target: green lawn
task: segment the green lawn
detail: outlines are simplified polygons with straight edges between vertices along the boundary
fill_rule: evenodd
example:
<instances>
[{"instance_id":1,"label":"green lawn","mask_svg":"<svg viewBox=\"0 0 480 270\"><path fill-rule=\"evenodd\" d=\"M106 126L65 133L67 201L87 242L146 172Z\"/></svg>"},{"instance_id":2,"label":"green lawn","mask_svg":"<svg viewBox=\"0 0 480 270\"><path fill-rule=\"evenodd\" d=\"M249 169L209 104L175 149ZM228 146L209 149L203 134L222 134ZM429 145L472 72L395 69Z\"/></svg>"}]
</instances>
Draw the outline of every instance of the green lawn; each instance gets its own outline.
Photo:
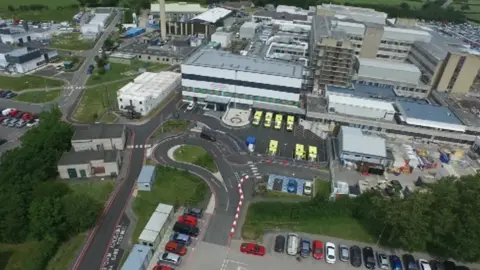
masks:
<instances>
[{"instance_id":1,"label":"green lawn","mask_svg":"<svg viewBox=\"0 0 480 270\"><path fill-rule=\"evenodd\" d=\"M117 96L116 94L119 89L128 83L128 81L123 81L110 84L102 85L86 89L84 93L80 102L77 107L73 117L77 120L81 121L90 122L94 122L108 110L116 110L118 105L117 104Z\"/></svg>"},{"instance_id":2,"label":"green lawn","mask_svg":"<svg viewBox=\"0 0 480 270\"><path fill-rule=\"evenodd\" d=\"M53 101L58 98L59 98L62 92L62 90L52 90L50 91L40 91L28 92L22 93L14 98L14 100L31 103L45 103Z\"/></svg>"},{"instance_id":3,"label":"green lawn","mask_svg":"<svg viewBox=\"0 0 480 270\"><path fill-rule=\"evenodd\" d=\"M116 121L118 117L117 116L115 113L111 112L108 112L102 117L101 122L104 123L112 123Z\"/></svg>"},{"instance_id":4,"label":"green lawn","mask_svg":"<svg viewBox=\"0 0 480 270\"><path fill-rule=\"evenodd\" d=\"M25 260L29 258L29 254L37 249L41 248L39 242L32 241L34 242L28 242L21 244L14 245L4 244L0 244L0 269L5 270L23 270L22 263Z\"/></svg>"},{"instance_id":5,"label":"green lawn","mask_svg":"<svg viewBox=\"0 0 480 270\"><path fill-rule=\"evenodd\" d=\"M110 193L114 190L115 182L112 180L97 180L97 181L82 183L78 183L70 184L70 187L76 192L90 196L100 202L105 203L109 197Z\"/></svg>"},{"instance_id":6,"label":"green lawn","mask_svg":"<svg viewBox=\"0 0 480 270\"><path fill-rule=\"evenodd\" d=\"M138 75L138 68L144 68L148 71L160 71L165 69L169 65L159 64L153 64L137 61L131 65L116 63L110 63L110 70L108 70L103 74L98 74L94 69L94 73L90 76L87 82L87 85L94 85L102 83L114 81L130 77L133 79Z\"/></svg>"},{"instance_id":7,"label":"green lawn","mask_svg":"<svg viewBox=\"0 0 480 270\"><path fill-rule=\"evenodd\" d=\"M202 167L212 172L218 172L218 169L213 158L211 154L207 153L207 151L201 147L192 145L184 145L179 148L173 153L175 160L188 163L194 164Z\"/></svg>"},{"instance_id":8,"label":"green lawn","mask_svg":"<svg viewBox=\"0 0 480 270\"><path fill-rule=\"evenodd\" d=\"M74 15L78 12L78 8L64 8L58 9L55 7L50 7L49 9L38 11L26 11L16 10L11 12L7 9L2 0L2 8L0 8L0 17L5 18L15 18L31 20L36 21L46 22L55 21L59 22L64 21L71 21ZM14 3L13 6L19 5L18 3ZM39 4L38 0L35 4Z\"/></svg>"},{"instance_id":9,"label":"green lawn","mask_svg":"<svg viewBox=\"0 0 480 270\"><path fill-rule=\"evenodd\" d=\"M0 88L15 91L21 91L27 89L45 88L46 87L50 88L55 87L60 87L64 85L63 81L47 78L31 75L25 75L20 77L16 77L4 76L0 75Z\"/></svg>"},{"instance_id":10,"label":"green lawn","mask_svg":"<svg viewBox=\"0 0 480 270\"><path fill-rule=\"evenodd\" d=\"M93 40L89 40L83 39L80 33L67 33L65 34L61 34L56 36L52 39L52 43L50 45L51 48L54 48L64 50L88 50L93 47Z\"/></svg>"},{"instance_id":11,"label":"green lawn","mask_svg":"<svg viewBox=\"0 0 480 270\"><path fill-rule=\"evenodd\" d=\"M347 217L342 217L317 219L313 221L307 220L300 220L297 222L286 222L258 220L254 220L249 210L244 224L242 227L242 237L246 239L256 240L262 237L265 232L273 229L277 229L315 234L323 235L345 239L353 240L368 243L374 243L376 239L371 236L357 220Z\"/></svg>"},{"instance_id":12,"label":"green lawn","mask_svg":"<svg viewBox=\"0 0 480 270\"><path fill-rule=\"evenodd\" d=\"M138 218L132 238L132 243L137 242L139 236L149 219L151 215L160 202L176 206L186 205L193 206L198 205L205 201L209 195L208 185L201 179L187 172L161 166L157 166L157 177L155 180L152 191L139 191L133 203L133 209L136 216Z\"/></svg>"},{"instance_id":13,"label":"green lawn","mask_svg":"<svg viewBox=\"0 0 480 270\"><path fill-rule=\"evenodd\" d=\"M168 120L153 133L152 137L157 137L161 134L163 133L174 132L180 132L185 131L188 127L190 122L187 120Z\"/></svg>"}]
</instances>

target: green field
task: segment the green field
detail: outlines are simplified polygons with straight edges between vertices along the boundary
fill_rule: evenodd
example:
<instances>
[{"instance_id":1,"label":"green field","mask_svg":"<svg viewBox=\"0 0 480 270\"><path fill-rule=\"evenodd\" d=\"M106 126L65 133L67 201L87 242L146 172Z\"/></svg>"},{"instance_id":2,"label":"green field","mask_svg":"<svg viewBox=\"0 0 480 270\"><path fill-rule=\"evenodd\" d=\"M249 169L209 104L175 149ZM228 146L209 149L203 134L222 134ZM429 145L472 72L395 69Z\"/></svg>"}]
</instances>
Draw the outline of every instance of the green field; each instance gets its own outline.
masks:
<instances>
[{"instance_id":1,"label":"green field","mask_svg":"<svg viewBox=\"0 0 480 270\"><path fill-rule=\"evenodd\" d=\"M194 164L198 166L202 167L212 172L218 172L218 169L213 158L211 154L207 153L207 151L201 147L192 145L184 145L175 150L173 154L175 160L182 162Z\"/></svg>"},{"instance_id":2,"label":"green field","mask_svg":"<svg viewBox=\"0 0 480 270\"><path fill-rule=\"evenodd\" d=\"M155 64L136 61L131 65L115 63L110 63L110 70L106 70L105 74L99 74L96 72L98 68L95 69L94 72L89 78L86 85L93 85L108 82L124 79L130 76L132 79L138 75L138 68L145 68L149 71L160 71L166 69L169 65L161 64Z\"/></svg>"},{"instance_id":3,"label":"green field","mask_svg":"<svg viewBox=\"0 0 480 270\"><path fill-rule=\"evenodd\" d=\"M111 110L116 110L118 106L117 103L117 91L122 87L130 81L125 81L102 85L86 89L77 107L73 117L77 120L81 121L90 122L94 122L98 120L106 111Z\"/></svg>"},{"instance_id":4,"label":"green field","mask_svg":"<svg viewBox=\"0 0 480 270\"><path fill-rule=\"evenodd\" d=\"M201 179L189 173L166 167L158 166L155 180L152 191L139 191L133 203L133 209L136 216L138 218L132 238L131 242L136 243L141 232L159 203L163 203L176 206L187 205L195 206L204 203L209 195L209 190L207 184Z\"/></svg>"},{"instance_id":5,"label":"green field","mask_svg":"<svg viewBox=\"0 0 480 270\"><path fill-rule=\"evenodd\" d=\"M80 33L67 33L65 34L61 34L53 37L52 42L49 47L64 50L88 50L92 48L94 44L92 40L87 40L82 38Z\"/></svg>"},{"instance_id":6,"label":"green field","mask_svg":"<svg viewBox=\"0 0 480 270\"><path fill-rule=\"evenodd\" d=\"M180 132L185 131L188 127L190 122L187 120L168 120L161 126L156 129L152 136L152 137L156 137L161 136L159 135L163 133L174 132Z\"/></svg>"},{"instance_id":7,"label":"green field","mask_svg":"<svg viewBox=\"0 0 480 270\"><path fill-rule=\"evenodd\" d=\"M22 93L15 97L14 100L31 103L44 103L51 102L60 97L62 90L52 90L50 91L40 91L28 92Z\"/></svg>"},{"instance_id":8,"label":"green field","mask_svg":"<svg viewBox=\"0 0 480 270\"><path fill-rule=\"evenodd\" d=\"M21 91L27 89L33 89L49 87L48 88L56 87L60 87L64 85L63 81L52 79L31 75L26 75L18 77L14 77L4 76L0 75L0 86L2 89L16 91Z\"/></svg>"}]
</instances>

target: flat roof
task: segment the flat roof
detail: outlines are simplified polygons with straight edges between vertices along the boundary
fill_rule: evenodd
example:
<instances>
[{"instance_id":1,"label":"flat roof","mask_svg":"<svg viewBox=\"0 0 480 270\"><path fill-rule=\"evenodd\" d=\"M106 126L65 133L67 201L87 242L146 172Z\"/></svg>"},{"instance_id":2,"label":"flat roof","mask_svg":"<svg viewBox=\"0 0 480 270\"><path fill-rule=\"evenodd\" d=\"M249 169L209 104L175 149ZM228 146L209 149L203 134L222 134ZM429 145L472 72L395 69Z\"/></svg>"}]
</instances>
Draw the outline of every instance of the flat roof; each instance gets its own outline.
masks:
<instances>
[{"instance_id":1,"label":"flat roof","mask_svg":"<svg viewBox=\"0 0 480 270\"><path fill-rule=\"evenodd\" d=\"M78 140L90 140L94 139L113 138L119 138L123 136L124 129L124 125L107 125L95 124L97 125L92 125L88 127L77 127L71 140L73 141Z\"/></svg>"},{"instance_id":2,"label":"flat roof","mask_svg":"<svg viewBox=\"0 0 480 270\"><path fill-rule=\"evenodd\" d=\"M386 144L385 139L379 137L369 136L364 135L362 129L345 126L342 126L341 129L342 151L346 151L348 152L368 155L380 157L387 157Z\"/></svg>"},{"instance_id":3,"label":"flat roof","mask_svg":"<svg viewBox=\"0 0 480 270\"><path fill-rule=\"evenodd\" d=\"M331 24L331 17L318 15L316 15L312 17L312 34L313 36L315 41L319 41L321 38L331 36L331 28L330 30Z\"/></svg>"},{"instance_id":4,"label":"flat roof","mask_svg":"<svg viewBox=\"0 0 480 270\"><path fill-rule=\"evenodd\" d=\"M359 61L361 66L368 66L381 68L388 69L392 69L402 71L406 71L420 73L420 69L416 66L412 64L390 61L379 59L358 58Z\"/></svg>"},{"instance_id":5,"label":"flat roof","mask_svg":"<svg viewBox=\"0 0 480 270\"><path fill-rule=\"evenodd\" d=\"M406 118L411 118L430 121L448 124L459 125L463 125L463 122L447 107L435 105L427 104L421 104L401 101L396 103L402 113Z\"/></svg>"},{"instance_id":6,"label":"flat roof","mask_svg":"<svg viewBox=\"0 0 480 270\"><path fill-rule=\"evenodd\" d=\"M227 9L219 7L215 7L217 8L210 9L203 13L191 19L192 20L205 21L203 22L215 23L221 19L227 16L232 13L232 10Z\"/></svg>"},{"instance_id":7,"label":"flat roof","mask_svg":"<svg viewBox=\"0 0 480 270\"><path fill-rule=\"evenodd\" d=\"M432 56L438 61L443 60L447 56L448 52L458 52L465 49L466 44L462 41L446 36L441 35L441 34L434 30L430 29L431 30L427 32L431 35L431 42L415 42L414 45L420 48L425 52Z\"/></svg>"},{"instance_id":8,"label":"flat roof","mask_svg":"<svg viewBox=\"0 0 480 270\"><path fill-rule=\"evenodd\" d=\"M360 98L347 96L334 95L330 95L328 96L329 104L332 102L338 104L343 104L361 107L373 108L386 111L389 112L396 112L391 102L376 100L364 98Z\"/></svg>"},{"instance_id":9,"label":"flat roof","mask_svg":"<svg viewBox=\"0 0 480 270\"><path fill-rule=\"evenodd\" d=\"M176 2L178 3L165 3L165 7L166 13L199 13L204 12L208 10L208 8L202 7L200 4L196 3ZM158 3L152 3L150 9L151 12L156 12L157 14L160 10L159 5Z\"/></svg>"},{"instance_id":10,"label":"flat roof","mask_svg":"<svg viewBox=\"0 0 480 270\"><path fill-rule=\"evenodd\" d=\"M151 252L152 248L148 246L137 244L135 244L123 265L121 269L123 270L142 269L143 266L145 262L145 260Z\"/></svg>"},{"instance_id":11,"label":"flat roof","mask_svg":"<svg viewBox=\"0 0 480 270\"><path fill-rule=\"evenodd\" d=\"M203 49L192 54L184 63L186 65L199 66L212 68L233 70L254 73L258 73L267 75L287 77L301 79L303 78L303 66L299 64L286 63L275 61L266 60L258 58L249 57L215 50Z\"/></svg>"},{"instance_id":12,"label":"flat roof","mask_svg":"<svg viewBox=\"0 0 480 270\"><path fill-rule=\"evenodd\" d=\"M155 167L150 165L147 165L143 166L137 180L137 183L150 183L153 181L152 177L155 171Z\"/></svg>"},{"instance_id":13,"label":"flat roof","mask_svg":"<svg viewBox=\"0 0 480 270\"><path fill-rule=\"evenodd\" d=\"M293 21L306 21L308 20L308 16L306 15L294 14L286 12L280 12L264 10L259 10L254 13L253 16L265 17L269 17L276 20Z\"/></svg>"},{"instance_id":14,"label":"flat roof","mask_svg":"<svg viewBox=\"0 0 480 270\"><path fill-rule=\"evenodd\" d=\"M118 152L117 150L105 150L103 151L84 151L76 152L72 151L63 153L57 165L63 166L69 165L86 164L93 160L103 160L103 162L108 163L116 162L117 158Z\"/></svg>"},{"instance_id":15,"label":"flat roof","mask_svg":"<svg viewBox=\"0 0 480 270\"><path fill-rule=\"evenodd\" d=\"M336 93L344 95L349 95L357 97L376 99L393 102L398 101L405 101L421 103L427 104L429 103L425 100L416 99L414 98L397 96L392 86L384 87L354 83L353 83L351 88L347 88L332 86L327 86L327 92Z\"/></svg>"},{"instance_id":16,"label":"flat roof","mask_svg":"<svg viewBox=\"0 0 480 270\"><path fill-rule=\"evenodd\" d=\"M164 213L157 212L153 212L147 224L141 233L139 237L139 241L155 242L156 239L158 235L167 221L168 219L168 215Z\"/></svg>"}]
</instances>

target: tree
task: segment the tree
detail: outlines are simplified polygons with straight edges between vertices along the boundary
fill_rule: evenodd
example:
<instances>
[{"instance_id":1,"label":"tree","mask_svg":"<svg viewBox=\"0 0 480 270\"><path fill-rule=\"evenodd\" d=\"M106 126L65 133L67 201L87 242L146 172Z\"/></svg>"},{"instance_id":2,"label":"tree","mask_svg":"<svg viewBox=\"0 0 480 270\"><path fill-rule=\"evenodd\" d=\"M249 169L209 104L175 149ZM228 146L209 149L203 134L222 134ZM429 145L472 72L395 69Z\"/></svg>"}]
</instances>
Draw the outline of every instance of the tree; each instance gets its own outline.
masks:
<instances>
[{"instance_id":1,"label":"tree","mask_svg":"<svg viewBox=\"0 0 480 270\"><path fill-rule=\"evenodd\" d=\"M400 8L405 9L410 9L410 5L408 3L404 2L403 1L400 5Z\"/></svg>"},{"instance_id":2,"label":"tree","mask_svg":"<svg viewBox=\"0 0 480 270\"><path fill-rule=\"evenodd\" d=\"M71 193L66 195L62 199L63 206L65 213L65 217L67 226L69 230L73 233L85 231L94 225L102 208L102 205L89 196L83 196L75 193Z\"/></svg>"},{"instance_id":3,"label":"tree","mask_svg":"<svg viewBox=\"0 0 480 270\"><path fill-rule=\"evenodd\" d=\"M30 227L30 232L32 236L36 239L41 240L45 238L45 237L60 238L60 239L65 236L66 228L65 216L64 216L62 207L63 207L62 201L58 198L46 197L48 198L38 199L32 201L29 211Z\"/></svg>"}]
</instances>

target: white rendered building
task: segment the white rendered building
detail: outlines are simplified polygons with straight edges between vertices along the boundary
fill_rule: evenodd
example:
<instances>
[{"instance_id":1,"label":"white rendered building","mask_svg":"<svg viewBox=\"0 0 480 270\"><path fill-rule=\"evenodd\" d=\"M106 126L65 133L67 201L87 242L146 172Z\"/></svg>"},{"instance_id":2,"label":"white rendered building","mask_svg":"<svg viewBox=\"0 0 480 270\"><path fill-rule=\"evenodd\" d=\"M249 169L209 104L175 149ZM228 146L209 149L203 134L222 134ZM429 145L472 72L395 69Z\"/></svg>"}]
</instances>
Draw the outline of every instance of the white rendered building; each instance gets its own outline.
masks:
<instances>
[{"instance_id":1,"label":"white rendered building","mask_svg":"<svg viewBox=\"0 0 480 270\"><path fill-rule=\"evenodd\" d=\"M210 104L227 105L231 102L246 104L254 107L269 108L274 107L278 110L294 113L300 111L300 96L303 80L303 66L299 64L294 64L247 57L214 50L200 50L192 55L182 65L182 93L184 101L194 102L205 105Z\"/></svg>"},{"instance_id":2,"label":"white rendered building","mask_svg":"<svg viewBox=\"0 0 480 270\"><path fill-rule=\"evenodd\" d=\"M132 105L135 111L143 115L147 114L156 107L173 91L180 86L181 80L181 75L177 73L164 71L159 73L145 72L123 87L117 92L117 97L119 109L123 111L129 111Z\"/></svg>"}]
</instances>

